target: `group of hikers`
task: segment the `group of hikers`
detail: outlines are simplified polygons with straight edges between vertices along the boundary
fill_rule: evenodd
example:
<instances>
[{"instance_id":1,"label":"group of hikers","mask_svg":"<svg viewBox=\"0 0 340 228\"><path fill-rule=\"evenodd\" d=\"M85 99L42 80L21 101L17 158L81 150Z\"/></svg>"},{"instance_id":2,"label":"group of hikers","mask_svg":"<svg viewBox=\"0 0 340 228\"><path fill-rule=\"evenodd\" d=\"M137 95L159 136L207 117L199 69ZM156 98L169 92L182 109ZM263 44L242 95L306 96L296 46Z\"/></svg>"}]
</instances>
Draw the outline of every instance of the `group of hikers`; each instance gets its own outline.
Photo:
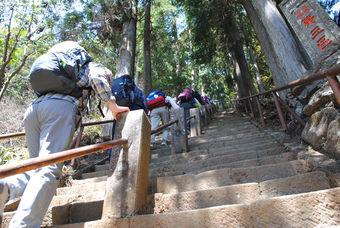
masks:
<instances>
[{"instance_id":1,"label":"group of hikers","mask_svg":"<svg viewBox=\"0 0 340 228\"><path fill-rule=\"evenodd\" d=\"M70 148L74 134L81 121L81 116L89 112L94 95L98 97L101 102L105 103L115 121L120 113L143 108L149 115L153 130L161 123L166 124L169 120L169 108L175 108L183 107L189 117L189 109L198 105L203 105L210 102L206 97L202 97L199 93L190 89L186 89L175 98L166 95L161 91L153 91L147 96L137 87L129 75L123 75L115 79L111 71L102 65L94 62L88 52L75 41L66 41L55 45L43 55L37 58L31 68L29 79L31 86L38 97L28 106L23 119L26 136L26 141L30 158L44 156L66 150ZM13 228L24 227L40 227L52 199L58 186L63 164L59 163L12 176L0 179L0 227L5 205L10 199L21 197L20 203L15 214L10 222L9 227ZM162 144L169 144L168 131L164 129ZM151 135L151 147L155 141L155 136Z\"/></svg>"},{"instance_id":2,"label":"group of hikers","mask_svg":"<svg viewBox=\"0 0 340 228\"><path fill-rule=\"evenodd\" d=\"M163 92L159 91L154 91L149 94L147 98L147 102L149 113L150 111L151 131L158 127L160 123L166 124L169 120L169 109L176 109L180 107L184 109L186 118L190 116L190 108L192 108L203 105L211 103L210 99L205 96L202 97L198 92L193 90L189 88L185 88L176 98L169 97L171 96L166 96ZM165 129L162 136L161 145L166 145L170 143L168 139L169 131ZM154 148L155 137L154 133L151 137L151 143L150 148ZM187 121L187 128L190 132L190 121Z\"/></svg>"}]
</instances>

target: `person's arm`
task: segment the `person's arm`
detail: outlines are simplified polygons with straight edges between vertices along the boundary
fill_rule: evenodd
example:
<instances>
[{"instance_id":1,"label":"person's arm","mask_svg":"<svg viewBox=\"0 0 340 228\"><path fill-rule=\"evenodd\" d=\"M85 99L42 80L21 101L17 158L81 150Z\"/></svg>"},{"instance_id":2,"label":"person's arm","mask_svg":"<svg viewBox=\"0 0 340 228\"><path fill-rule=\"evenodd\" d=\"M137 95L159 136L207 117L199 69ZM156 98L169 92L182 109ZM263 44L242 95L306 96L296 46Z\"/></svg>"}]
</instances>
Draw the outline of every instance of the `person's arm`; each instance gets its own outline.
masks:
<instances>
[{"instance_id":1,"label":"person's arm","mask_svg":"<svg viewBox=\"0 0 340 228\"><path fill-rule=\"evenodd\" d=\"M119 113L127 112L130 111L128 107L125 107L117 105L114 99L111 99L107 104L108 107L111 111L113 115L114 119L116 119L117 120Z\"/></svg>"},{"instance_id":2,"label":"person's arm","mask_svg":"<svg viewBox=\"0 0 340 228\"><path fill-rule=\"evenodd\" d=\"M176 103L172 98L167 96L166 98L165 98L167 103L168 101L174 109L180 108L179 107Z\"/></svg>"},{"instance_id":3,"label":"person's arm","mask_svg":"<svg viewBox=\"0 0 340 228\"><path fill-rule=\"evenodd\" d=\"M92 88L93 88L96 93L96 94L102 101L106 103L108 107L111 111L113 115L114 119L118 120L117 119L119 113L126 112L130 111L128 107L124 107L117 105L115 101L115 98L112 94L110 85L107 78L107 74L106 70L103 66L93 63L90 68L89 75L88 73L89 83Z\"/></svg>"}]
</instances>

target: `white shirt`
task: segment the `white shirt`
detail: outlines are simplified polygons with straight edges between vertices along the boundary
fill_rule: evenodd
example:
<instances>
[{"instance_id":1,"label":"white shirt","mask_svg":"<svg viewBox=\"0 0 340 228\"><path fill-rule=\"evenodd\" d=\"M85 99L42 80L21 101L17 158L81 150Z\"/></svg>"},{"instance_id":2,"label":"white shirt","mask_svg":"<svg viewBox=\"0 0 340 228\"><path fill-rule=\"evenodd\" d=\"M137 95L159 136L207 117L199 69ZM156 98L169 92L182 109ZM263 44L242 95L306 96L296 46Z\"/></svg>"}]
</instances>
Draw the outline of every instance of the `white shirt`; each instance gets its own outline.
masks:
<instances>
[{"instance_id":1,"label":"white shirt","mask_svg":"<svg viewBox=\"0 0 340 228\"><path fill-rule=\"evenodd\" d=\"M165 101L166 103L170 103L171 105L174 109L178 109L179 107L176 103L174 99L168 96L166 96Z\"/></svg>"}]
</instances>

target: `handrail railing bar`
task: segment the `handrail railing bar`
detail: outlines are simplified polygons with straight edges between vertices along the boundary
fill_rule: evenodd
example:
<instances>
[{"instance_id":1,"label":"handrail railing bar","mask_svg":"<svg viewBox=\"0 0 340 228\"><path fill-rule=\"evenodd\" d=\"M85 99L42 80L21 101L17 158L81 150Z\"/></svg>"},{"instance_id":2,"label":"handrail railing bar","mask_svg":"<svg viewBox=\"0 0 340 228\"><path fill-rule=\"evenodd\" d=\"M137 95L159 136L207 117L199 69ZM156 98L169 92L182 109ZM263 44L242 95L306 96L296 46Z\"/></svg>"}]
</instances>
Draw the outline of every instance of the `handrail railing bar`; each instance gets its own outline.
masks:
<instances>
[{"instance_id":1,"label":"handrail railing bar","mask_svg":"<svg viewBox=\"0 0 340 228\"><path fill-rule=\"evenodd\" d=\"M191 117L186 118L186 120L190 120L197 117L193 116L189 116Z\"/></svg>"},{"instance_id":2,"label":"handrail railing bar","mask_svg":"<svg viewBox=\"0 0 340 228\"><path fill-rule=\"evenodd\" d=\"M10 133L2 135L0 135L0 140L9 138L20 137L25 136L25 132L18 132L16 133Z\"/></svg>"},{"instance_id":3,"label":"handrail railing bar","mask_svg":"<svg viewBox=\"0 0 340 228\"><path fill-rule=\"evenodd\" d=\"M91 145L86 146L55 153L44 157L39 157L26 160L19 163L15 164L4 165L0 167L0 178L2 178L13 175L21 173L38 168L66 161L71 159L81 157L93 153L99 152L108 149L116 147L120 145L127 144L128 140L123 138L121 139L108 141L103 143Z\"/></svg>"},{"instance_id":4,"label":"handrail railing bar","mask_svg":"<svg viewBox=\"0 0 340 228\"><path fill-rule=\"evenodd\" d=\"M319 80L324 78L333 77L339 74L340 74L340 65L339 65L332 68L307 76L301 78L291 82L286 85L279 87L260 93L246 97L244 97L237 100L243 100L259 96L268 94L274 92L276 92L290 88L296 87L297 86L306 84L314 81Z\"/></svg>"},{"instance_id":5,"label":"handrail railing bar","mask_svg":"<svg viewBox=\"0 0 340 228\"><path fill-rule=\"evenodd\" d=\"M151 135L157 133L166 128L172 125L173 124L178 123L178 120L173 120L171 121L170 121L166 124L163 125L159 127L154 129L154 130L151 131ZM186 118L186 120L189 120L196 117L194 116L189 116L191 117Z\"/></svg>"},{"instance_id":6,"label":"handrail railing bar","mask_svg":"<svg viewBox=\"0 0 340 228\"><path fill-rule=\"evenodd\" d=\"M151 131L151 135L157 133L166 128L172 125L173 124L178 123L178 120L173 120L171 121L170 121L166 124L154 129L154 130Z\"/></svg>"},{"instance_id":7,"label":"handrail railing bar","mask_svg":"<svg viewBox=\"0 0 340 228\"><path fill-rule=\"evenodd\" d=\"M16 133L12 133L1 135L0 136L0 140L9 138L20 137L25 136L25 132L18 132ZM111 123L114 121L112 120L105 120L107 121L102 121L86 123L83 123L82 122L81 127L84 126L91 126L101 124Z\"/></svg>"},{"instance_id":8,"label":"handrail railing bar","mask_svg":"<svg viewBox=\"0 0 340 228\"><path fill-rule=\"evenodd\" d=\"M87 123L82 123L81 126L91 126L101 124L111 123L115 120L106 120L104 121L91 122Z\"/></svg>"}]
</instances>

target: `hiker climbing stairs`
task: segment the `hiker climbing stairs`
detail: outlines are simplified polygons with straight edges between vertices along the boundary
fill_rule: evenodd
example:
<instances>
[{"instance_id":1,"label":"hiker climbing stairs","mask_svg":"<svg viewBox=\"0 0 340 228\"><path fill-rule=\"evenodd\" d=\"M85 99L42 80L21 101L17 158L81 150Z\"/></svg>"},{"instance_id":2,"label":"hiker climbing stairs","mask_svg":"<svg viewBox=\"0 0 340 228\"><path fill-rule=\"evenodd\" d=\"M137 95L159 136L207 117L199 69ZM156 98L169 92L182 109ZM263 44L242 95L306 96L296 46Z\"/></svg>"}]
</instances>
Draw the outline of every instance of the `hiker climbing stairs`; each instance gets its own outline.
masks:
<instances>
[{"instance_id":1,"label":"hiker climbing stairs","mask_svg":"<svg viewBox=\"0 0 340 228\"><path fill-rule=\"evenodd\" d=\"M302 145L294 143L281 144L278 138L253 123L249 118L241 116L237 113L224 111L214 115L209 124L204 128L202 136L190 137L188 143L190 152L172 154L169 146L162 146L151 151L150 156L148 198L148 207L143 215L133 215L116 219L101 219L107 178L109 167L109 163L97 165L94 172L83 173L81 180L73 180L71 186L58 188L45 218L43 226L64 227L129 227L133 228L160 227L283 227L321 227L340 226L340 180L340 176L336 170L327 169L333 160L315 151L306 151ZM6 212L5 222L11 217L11 212Z\"/></svg>"}]
</instances>

